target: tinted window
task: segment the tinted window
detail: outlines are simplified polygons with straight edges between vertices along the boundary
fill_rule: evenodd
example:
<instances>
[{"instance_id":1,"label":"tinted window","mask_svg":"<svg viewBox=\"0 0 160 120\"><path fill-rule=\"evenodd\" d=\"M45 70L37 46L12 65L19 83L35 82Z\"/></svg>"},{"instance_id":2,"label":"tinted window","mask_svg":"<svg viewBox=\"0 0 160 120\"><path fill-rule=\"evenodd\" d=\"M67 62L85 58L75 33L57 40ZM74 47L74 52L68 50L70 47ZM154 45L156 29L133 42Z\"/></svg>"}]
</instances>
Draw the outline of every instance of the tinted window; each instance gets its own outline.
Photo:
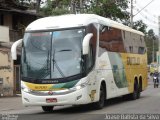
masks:
<instances>
[{"instance_id":1,"label":"tinted window","mask_svg":"<svg viewBox=\"0 0 160 120\"><path fill-rule=\"evenodd\" d=\"M144 54L146 51L145 42L144 41L144 37L138 34L133 33L126 31L125 30L124 44L125 48L128 53L140 54Z\"/></svg>"},{"instance_id":2,"label":"tinted window","mask_svg":"<svg viewBox=\"0 0 160 120\"><path fill-rule=\"evenodd\" d=\"M107 51L116 52L125 52L123 41L122 34L121 30L114 28L108 27L104 27L103 29L103 26L100 32L100 38L99 45L101 48L105 48Z\"/></svg>"}]
</instances>

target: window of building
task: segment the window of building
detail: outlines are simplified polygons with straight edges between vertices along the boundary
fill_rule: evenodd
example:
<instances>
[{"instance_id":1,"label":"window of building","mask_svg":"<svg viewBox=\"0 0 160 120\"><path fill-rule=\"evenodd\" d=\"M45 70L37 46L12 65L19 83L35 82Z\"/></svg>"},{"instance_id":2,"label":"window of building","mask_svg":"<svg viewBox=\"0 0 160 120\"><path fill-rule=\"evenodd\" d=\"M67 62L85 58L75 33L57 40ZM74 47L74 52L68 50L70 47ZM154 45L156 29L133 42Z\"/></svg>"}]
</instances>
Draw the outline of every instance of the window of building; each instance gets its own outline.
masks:
<instances>
[{"instance_id":1,"label":"window of building","mask_svg":"<svg viewBox=\"0 0 160 120\"><path fill-rule=\"evenodd\" d=\"M0 14L0 25L4 25L4 18L3 14Z\"/></svg>"}]
</instances>

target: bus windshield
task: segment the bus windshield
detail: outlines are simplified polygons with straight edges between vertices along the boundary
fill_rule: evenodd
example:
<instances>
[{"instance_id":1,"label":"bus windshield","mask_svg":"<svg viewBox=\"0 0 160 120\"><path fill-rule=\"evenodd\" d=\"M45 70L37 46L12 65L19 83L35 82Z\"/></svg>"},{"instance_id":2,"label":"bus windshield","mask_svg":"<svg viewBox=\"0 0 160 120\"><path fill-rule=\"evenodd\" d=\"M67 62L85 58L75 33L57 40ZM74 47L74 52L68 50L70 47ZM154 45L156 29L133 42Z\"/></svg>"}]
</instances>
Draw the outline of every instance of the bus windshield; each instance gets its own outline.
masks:
<instances>
[{"instance_id":1,"label":"bus windshield","mask_svg":"<svg viewBox=\"0 0 160 120\"><path fill-rule=\"evenodd\" d=\"M78 28L75 29L54 31L44 32L29 32L25 33L24 37L24 41L22 51L22 78L41 79L45 80L50 79L57 79L64 78L76 75L81 74L83 70L82 69L82 42L84 35L85 30L81 28L77 29Z\"/></svg>"}]
</instances>

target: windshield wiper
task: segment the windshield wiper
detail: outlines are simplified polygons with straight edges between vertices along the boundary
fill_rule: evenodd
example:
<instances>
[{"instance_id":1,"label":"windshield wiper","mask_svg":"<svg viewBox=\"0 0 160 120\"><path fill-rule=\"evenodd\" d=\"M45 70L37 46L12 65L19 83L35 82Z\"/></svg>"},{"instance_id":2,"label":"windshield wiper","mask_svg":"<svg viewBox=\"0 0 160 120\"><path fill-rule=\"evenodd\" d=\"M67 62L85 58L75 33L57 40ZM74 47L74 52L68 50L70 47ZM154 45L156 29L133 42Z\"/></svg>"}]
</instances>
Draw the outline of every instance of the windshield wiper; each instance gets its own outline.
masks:
<instances>
[{"instance_id":1,"label":"windshield wiper","mask_svg":"<svg viewBox=\"0 0 160 120\"><path fill-rule=\"evenodd\" d=\"M47 58L46 63L47 61L46 70L46 74L42 77L44 78L48 76L50 74L51 77L51 73L50 70L51 72L50 67L50 56L49 51L48 49ZM44 68L45 70L45 67Z\"/></svg>"},{"instance_id":2,"label":"windshield wiper","mask_svg":"<svg viewBox=\"0 0 160 120\"><path fill-rule=\"evenodd\" d=\"M70 49L66 49L58 51L59 52L69 51L73 51Z\"/></svg>"},{"instance_id":3,"label":"windshield wiper","mask_svg":"<svg viewBox=\"0 0 160 120\"><path fill-rule=\"evenodd\" d=\"M55 65L55 66L60 74L61 74L61 76L65 78L65 75L64 74L58 65L55 59L53 59L53 65Z\"/></svg>"},{"instance_id":4,"label":"windshield wiper","mask_svg":"<svg viewBox=\"0 0 160 120\"><path fill-rule=\"evenodd\" d=\"M60 74L61 74L61 76L65 78L65 76L61 69L54 58L55 58L55 50L52 51L54 51L53 54L53 60L52 58L53 64L53 72L54 70L54 64L55 66Z\"/></svg>"}]
</instances>

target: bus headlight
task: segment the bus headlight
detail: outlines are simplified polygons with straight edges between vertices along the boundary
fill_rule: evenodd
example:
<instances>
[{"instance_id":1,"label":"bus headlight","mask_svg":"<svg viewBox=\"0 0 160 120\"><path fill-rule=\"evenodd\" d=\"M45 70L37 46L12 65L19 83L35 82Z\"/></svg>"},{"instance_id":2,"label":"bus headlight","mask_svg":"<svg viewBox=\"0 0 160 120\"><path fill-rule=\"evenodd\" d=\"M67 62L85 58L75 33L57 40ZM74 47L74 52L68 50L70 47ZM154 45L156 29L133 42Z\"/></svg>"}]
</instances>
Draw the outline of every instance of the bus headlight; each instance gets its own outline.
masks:
<instances>
[{"instance_id":1,"label":"bus headlight","mask_svg":"<svg viewBox=\"0 0 160 120\"><path fill-rule=\"evenodd\" d=\"M83 83L81 84L76 86L72 88L69 89L71 90L75 90L73 91L79 90L87 86L87 83Z\"/></svg>"},{"instance_id":2,"label":"bus headlight","mask_svg":"<svg viewBox=\"0 0 160 120\"><path fill-rule=\"evenodd\" d=\"M25 92L30 93L32 90L28 88L25 84L21 84L21 90Z\"/></svg>"}]
</instances>

